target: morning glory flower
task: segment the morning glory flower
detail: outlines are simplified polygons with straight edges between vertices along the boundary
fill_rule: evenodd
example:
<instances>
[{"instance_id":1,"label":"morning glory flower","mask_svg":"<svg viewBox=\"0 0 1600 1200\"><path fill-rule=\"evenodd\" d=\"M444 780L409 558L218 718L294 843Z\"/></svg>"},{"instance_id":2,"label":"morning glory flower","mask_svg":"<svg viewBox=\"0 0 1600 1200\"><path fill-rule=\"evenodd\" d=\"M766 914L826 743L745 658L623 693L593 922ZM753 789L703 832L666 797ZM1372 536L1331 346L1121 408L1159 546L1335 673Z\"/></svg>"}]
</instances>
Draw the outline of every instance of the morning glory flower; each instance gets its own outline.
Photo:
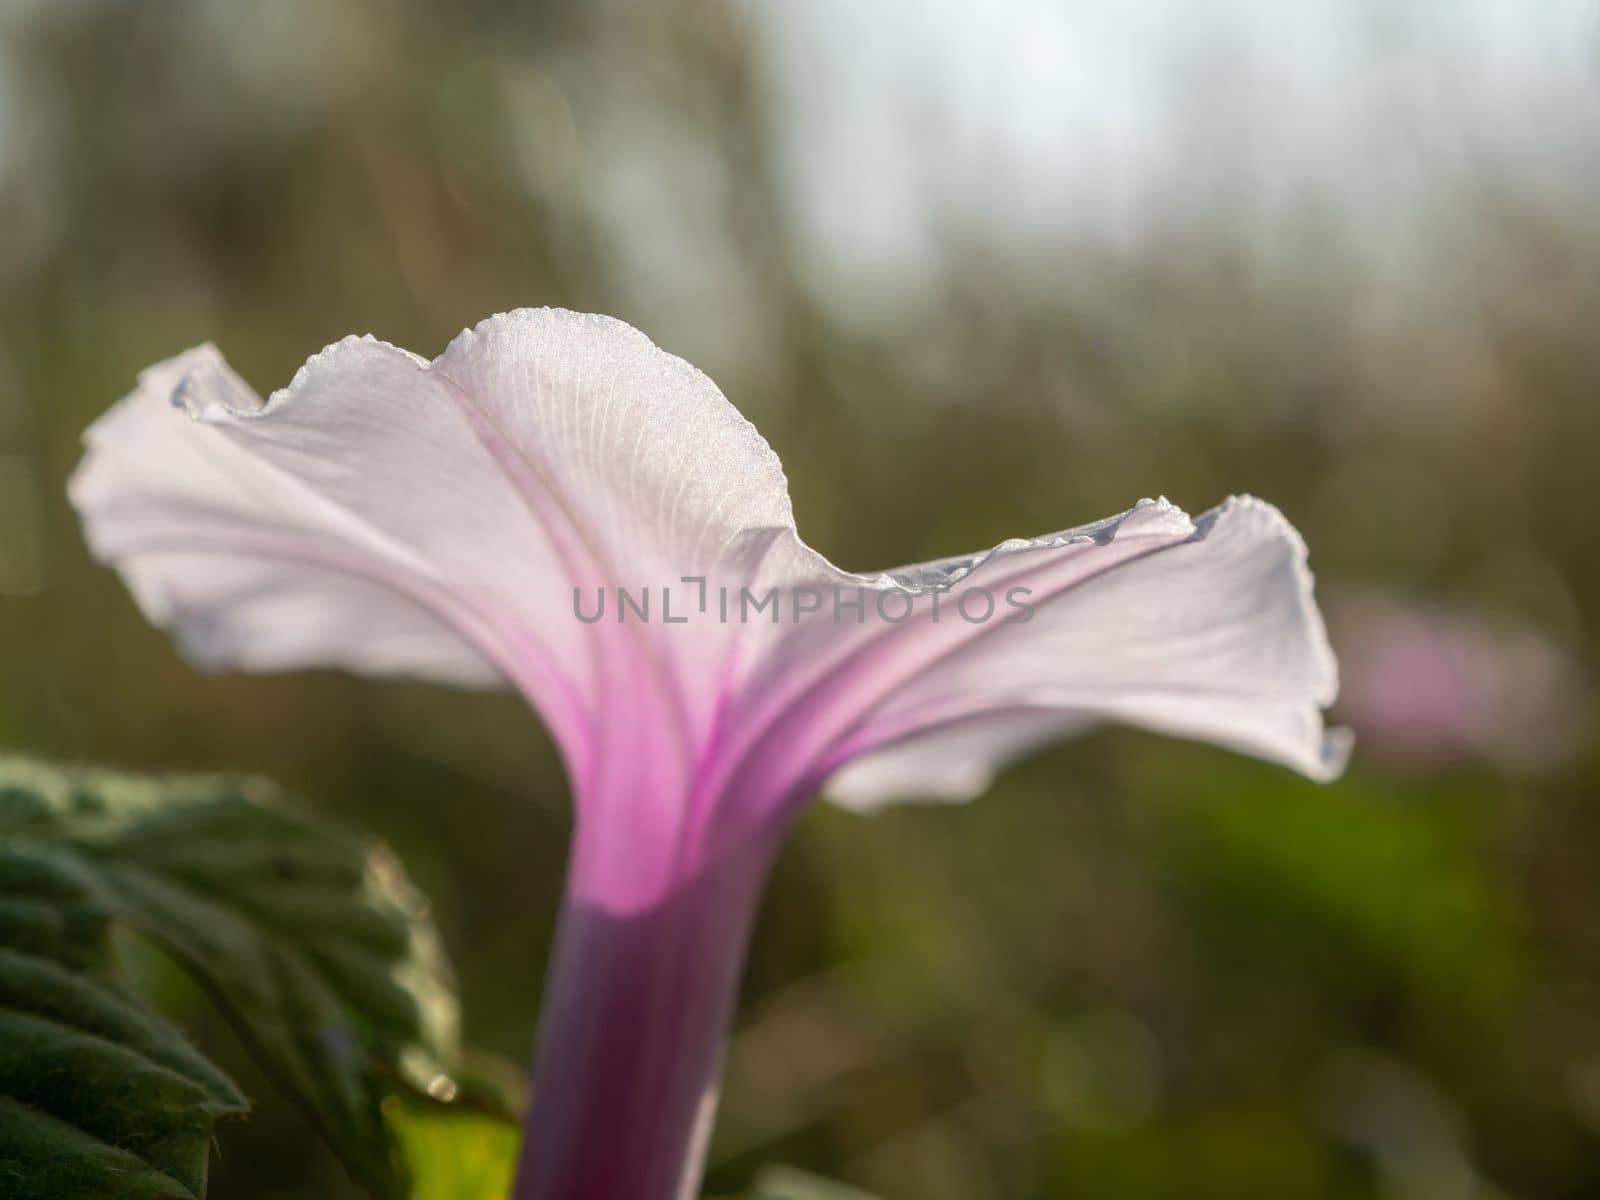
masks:
<instances>
[{"instance_id":1,"label":"morning glory flower","mask_svg":"<svg viewBox=\"0 0 1600 1200\"><path fill-rule=\"evenodd\" d=\"M799 539L778 458L706 377L616 319L527 309L487 319L430 361L371 338L347 338L310 359L286 388L261 401L208 345L146 370L135 391L92 427L70 491L95 554L119 570L142 610L203 667L270 671L320 666L520 690L553 731L575 794L575 823L563 910L543 1010L517 1200L575 1197L660 1200L695 1195L742 958L769 864L795 812L820 790L855 808L913 799L963 800L982 791L995 769L1044 742L1108 721L1219 743L1326 780L1340 769L1343 746L1322 724L1337 678L1298 534L1272 506L1236 497L1194 520L1167 501L1143 501L1108 520L951 559L866 575L839 569Z\"/></svg>"}]
</instances>

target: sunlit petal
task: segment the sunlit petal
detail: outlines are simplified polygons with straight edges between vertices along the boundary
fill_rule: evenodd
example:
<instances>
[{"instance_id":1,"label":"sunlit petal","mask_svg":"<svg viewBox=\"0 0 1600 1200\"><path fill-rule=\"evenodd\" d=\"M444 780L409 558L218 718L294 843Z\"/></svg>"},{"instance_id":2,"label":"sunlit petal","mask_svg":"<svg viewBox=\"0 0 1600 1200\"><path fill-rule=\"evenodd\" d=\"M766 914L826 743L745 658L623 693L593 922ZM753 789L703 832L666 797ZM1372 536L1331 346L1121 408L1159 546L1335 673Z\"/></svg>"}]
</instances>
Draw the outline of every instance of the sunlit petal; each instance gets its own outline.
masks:
<instances>
[{"instance_id":1,"label":"sunlit petal","mask_svg":"<svg viewBox=\"0 0 1600 1200\"><path fill-rule=\"evenodd\" d=\"M1173 509L1171 539L1093 571L1088 567L1121 539L1079 550L1083 567L1062 587L1060 556L1072 549L1029 546L990 559L953 586L952 600L969 588L1030 587L1031 616L1018 624L996 618L977 627L861 720L834 753L843 766L829 788L835 799L858 807L899 798L964 798L984 789L993 769L1047 740L1108 720L1208 741L1284 763L1316 779L1338 774L1348 747L1342 732L1325 732L1321 713L1337 692L1337 671L1312 594L1303 543L1276 509L1256 499L1234 499L1191 524Z\"/></svg>"}]
</instances>

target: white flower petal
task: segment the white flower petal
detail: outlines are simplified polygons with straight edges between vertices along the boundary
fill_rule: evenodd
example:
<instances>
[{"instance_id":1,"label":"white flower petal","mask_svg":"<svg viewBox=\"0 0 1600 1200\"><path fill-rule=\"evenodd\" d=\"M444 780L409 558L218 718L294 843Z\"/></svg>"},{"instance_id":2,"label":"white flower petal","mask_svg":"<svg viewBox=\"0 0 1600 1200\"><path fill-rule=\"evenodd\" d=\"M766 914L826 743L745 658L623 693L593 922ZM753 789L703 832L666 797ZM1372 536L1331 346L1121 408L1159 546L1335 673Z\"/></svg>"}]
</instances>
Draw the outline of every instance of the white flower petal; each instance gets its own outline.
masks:
<instances>
[{"instance_id":1,"label":"white flower petal","mask_svg":"<svg viewBox=\"0 0 1600 1200\"><path fill-rule=\"evenodd\" d=\"M89 450L70 487L95 554L118 565L141 608L152 622L175 633L188 656L204 667L268 670L327 665L374 673L406 673L470 686L499 682L501 673L440 616L425 580L413 577L404 564L370 549L359 554L323 520L305 513L308 497L295 483L211 428L209 421L261 410L261 401L231 372L213 347L204 346L142 372L138 389L92 427L86 438ZM204 416L191 420L184 408Z\"/></svg>"},{"instance_id":2,"label":"white flower petal","mask_svg":"<svg viewBox=\"0 0 1600 1200\"><path fill-rule=\"evenodd\" d=\"M841 806L863 811L874 810L898 801L957 802L967 801L987 790L996 772L1010 762L1059 739L1081 731L1092 722L1071 711L1017 707L967 718L923 730L845 763L828 781L827 796Z\"/></svg>"},{"instance_id":3,"label":"white flower petal","mask_svg":"<svg viewBox=\"0 0 1600 1200\"><path fill-rule=\"evenodd\" d=\"M572 615L572 587L607 590L608 610L601 627L615 625L620 588L652 603L650 619L626 624L625 646L602 658L595 692L634 691L637 681L621 679L630 657L678 707L690 739L702 736L714 719L739 631L694 603L724 587L733 591L794 556L810 568L813 557L799 545L782 465L760 434L697 368L655 347L644 334L613 318L554 310L522 310L491 318L454 340L433 367L469 399L482 440L556 542L562 608L540 624L560 623L573 644L595 642ZM676 608L669 623L662 608L664 589L672 589ZM612 707L610 720L626 720L628 715Z\"/></svg>"},{"instance_id":4,"label":"white flower petal","mask_svg":"<svg viewBox=\"0 0 1600 1200\"><path fill-rule=\"evenodd\" d=\"M71 491L96 554L120 569L145 612L204 666L276 669L327 665L479 685L509 678L540 708L567 753L576 787L605 812L590 825L630 829L674 855L684 811L697 831L727 806L770 812L835 773L836 790L861 804L912 791L951 797L981 789L993 768L1038 743L1099 721L1118 720L1233 746L1325 778L1337 770L1340 746L1323 734L1320 709L1333 698L1334 672L1297 535L1270 505L1235 500L1194 523L1173 505L1152 501L1090 527L871 577L841 572L799 541L777 457L703 375L612 319L541 309L504 314L464 333L433 363L369 338L344 340L310 360L289 386L262 403L207 346L149 370L136 391L93 428ZM825 615L746 620L691 601L742 589L817 589ZM916 613L908 622L826 620L832 590L869 597L910 593ZM616 621L618 588L654 594L650 621ZM573 589L604 589L612 608L597 625L578 620ZM998 611L976 624L951 613L985 591ZM1015 588L1029 589L1030 621L1007 622ZM676 589L676 624L662 610L664 588Z\"/></svg>"},{"instance_id":5,"label":"white flower petal","mask_svg":"<svg viewBox=\"0 0 1600 1200\"><path fill-rule=\"evenodd\" d=\"M616 720L642 719L645 699L691 725L710 720L728 634L722 627L687 638L677 625L585 626L574 617L574 587L659 589L686 574L739 583L754 576L774 544L792 539L793 527L782 469L765 443L704 376L619 321L551 309L496 316L459 336L434 364L370 338L348 338L309 360L288 387L262 403L208 346L144 372L137 390L93 428L71 490L96 555L120 568L144 610L204 666L261 669L332 666L479 684L509 677L539 706L570 753L582 748L604 709Z\"/></svg>"},{"instance_id":6,"label":"white flower petal","mask_svg":"<svg viewBox=\"0 0 1600 1200\"><path fill-rule=\"evenodd\" d=\"M1317 779L1331 778L1341 770L1349 741L1342 732L1326 733L1321 713L1337 693L1336 667L1312 595L1303 542L1275 508L1256 499L1234 499L1196 521L1191 534L1160 540L1142 553L1109 558L1124 532L1084 549L1023 542L986 559L954 586L953 598L969 587L997 589L1037 583L1033 616L1025 623L990 622L956 641L859 721L833 752L842 765L828 791L841 802L860 807L920 793L946 799L981 791L992 769L1052 736L1110 720L1204 740L1283 763ZM1083 567L1065 587L1046 583L1065 553L1078 553ZM951 740L965 765L935 778L952 759ZM1106 570L1089 569L1101 554L1107 556Z\"/></svg>"},{"instance_id":7,"label":"white flower petal","mask_svg":"<svg viewBox=\"0 0 1600 1200\"><path fill-rule=\"evenodd\" d=\"M660 586L695 572L747 576L740 551L766 530L793 531L793 518L781 463L761 436L700 371L658 348L640 332L613 318L548 309L519 311L492 318L455 339L433 366L455 383L482 415L492 449L538 504L558 504L610 582Z\"/></svg>"}]
</instances>

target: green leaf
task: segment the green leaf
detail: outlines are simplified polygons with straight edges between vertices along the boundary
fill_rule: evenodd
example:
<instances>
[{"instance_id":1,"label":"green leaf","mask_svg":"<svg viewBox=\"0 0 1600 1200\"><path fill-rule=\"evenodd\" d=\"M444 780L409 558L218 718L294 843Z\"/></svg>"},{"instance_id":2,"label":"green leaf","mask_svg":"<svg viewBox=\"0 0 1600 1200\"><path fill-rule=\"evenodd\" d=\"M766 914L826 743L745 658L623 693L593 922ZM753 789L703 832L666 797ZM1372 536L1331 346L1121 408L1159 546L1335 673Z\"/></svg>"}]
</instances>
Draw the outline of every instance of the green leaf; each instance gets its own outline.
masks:
<instances>
[{"instance_id":1,"label":"green leaf","mask_svg":"<svg viewBox=\"0 0 1600 1200\"><path fill-rule=\"evenodd\" d=\"M244 1113L247 1105L232 1083L187 1043L180 1032L144 1008L110 979L109 915L69 865L29 849L0 845L0 1193L12 1200L195 1200L204 1194L212 1130L218 1118Z\"/></svg>"},{"instance_id":2,"label":"green leaf","mask_svg":"<svg viewBox=\"0 0 1600 1200\"><path fill-rule=\"evenodd\" d=\"M295 812L273 788L259 781L223 778L147 779L0 760L0 847L56 863L90 905L115 915L164 946L200 981L271 1075L296 1099L360 1184L384 1200L408 1197L407 1169L382 1112L385 1098L401 1090L439 1096L456 1092L447 1072L457 1056L457 1013L444 961L424 903L381 844L326 828ZM82 954L80 921L69 902L39 908L5 890L0 927L25 944L44 946L65 965Z\"/></svg>"},{"instance_id":3,"label":"green leaf","mask_svg":"<svg viewBox=\"0 0 1600 1200\"><path fill-rule=\"evenodd\" d=\"M785 1166L773 1166L762 1170L745 1200L875 1200L870 1195L843 1184L827 1180Z\"/></svg>"},{"instance_id":4,"label":"green leaf","mask_svg":"<svg viewBox=\"0 0 1600 1200\"><path fill-rule=\"evenodd\" d=\"M500 1119L475 1112L407 1102L392 1096L383 1107L391 1128L401 1146L412 1176L411 1200L503 1200L510 1194L520 1140L520 1130Z\"/></svg>"}]
</instances>

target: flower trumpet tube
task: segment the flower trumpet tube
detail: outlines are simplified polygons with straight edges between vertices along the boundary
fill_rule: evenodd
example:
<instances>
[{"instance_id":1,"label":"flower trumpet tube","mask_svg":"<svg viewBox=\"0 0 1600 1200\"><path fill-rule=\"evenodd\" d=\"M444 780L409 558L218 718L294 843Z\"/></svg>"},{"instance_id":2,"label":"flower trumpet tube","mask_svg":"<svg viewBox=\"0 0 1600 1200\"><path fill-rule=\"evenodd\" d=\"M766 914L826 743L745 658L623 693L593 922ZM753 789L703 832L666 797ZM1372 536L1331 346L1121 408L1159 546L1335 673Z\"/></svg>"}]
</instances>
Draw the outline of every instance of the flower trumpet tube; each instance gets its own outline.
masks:
<instances>
[{"instance_id":1,"label":"flower trumpet tube","mask_svg":"<svg viewBox=\"0 0 1600 1200\"><path fill-rule=\"evenodd\" d=\"M1298 535L1271 505L1236 497L1194 520L1167 501L1144 501L1107 520L962 557L866 575L839 570L799 539L777 456L706 377L617 320L549 309L490 317L430 361L370 338L345 339L310 359L288 387L261 401L208 346L147 369L134 392L91 428L70 490L95 554L118 569L142 610L201 667L272 671L316 666L518 689L552 729L571 782L576 814L565 898L543 1011L517 1199L671 1200L695 1194L741 963L769 864L795 811L820 791L859 809L897 800L971 798L1002 764L1046 742L1108 720L1217 743L1326 779L1340 770L1344 739L1323 729L1337 679Z\"/></svg>"}]
</instances>

